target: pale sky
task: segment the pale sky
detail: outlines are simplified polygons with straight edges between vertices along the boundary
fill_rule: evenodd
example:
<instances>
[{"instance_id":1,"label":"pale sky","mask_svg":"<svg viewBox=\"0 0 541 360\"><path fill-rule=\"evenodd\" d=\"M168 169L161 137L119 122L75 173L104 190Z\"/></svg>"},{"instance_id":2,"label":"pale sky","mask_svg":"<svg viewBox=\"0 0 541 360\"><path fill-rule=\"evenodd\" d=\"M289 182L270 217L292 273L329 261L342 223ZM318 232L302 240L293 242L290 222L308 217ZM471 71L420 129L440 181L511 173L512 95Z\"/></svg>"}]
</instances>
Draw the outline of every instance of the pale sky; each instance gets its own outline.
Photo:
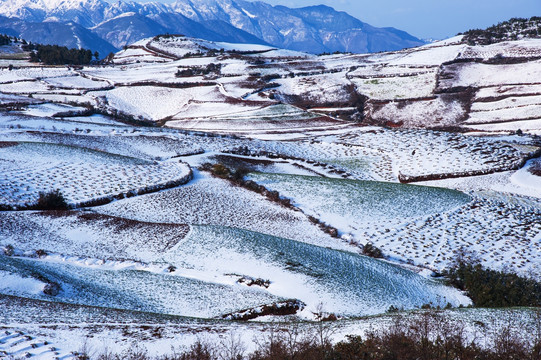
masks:
<instances>
[{"instance_id":1,"label":"pale sky","mask_svg":"<svg viewBox=\"0 0 541 360\"><path fill-rule=\"evenodd\" d=\"M291 7L300 7L321 4L327 5L339 10L345 11L362 21L378 27L385 27L390 26L406 31L415 36L426 39L430 38L439 39L450 37L472 28L483 28L514 17L524 17L541 16L541 0L268 0L264 2L275 5L279 4Z\"/></svg>"}]
</instances>

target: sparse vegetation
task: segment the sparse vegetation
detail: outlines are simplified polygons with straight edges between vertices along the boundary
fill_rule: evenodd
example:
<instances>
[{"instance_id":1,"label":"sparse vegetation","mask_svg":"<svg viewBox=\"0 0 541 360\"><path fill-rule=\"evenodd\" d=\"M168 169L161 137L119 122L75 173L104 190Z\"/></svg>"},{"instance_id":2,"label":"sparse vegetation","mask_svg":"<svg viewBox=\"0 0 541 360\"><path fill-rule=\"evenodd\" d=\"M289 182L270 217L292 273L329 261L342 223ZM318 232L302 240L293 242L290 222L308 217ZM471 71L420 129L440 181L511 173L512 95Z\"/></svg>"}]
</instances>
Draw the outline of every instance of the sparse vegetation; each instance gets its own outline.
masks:
<instances>
[{"instance_id":1,"label":"sparse vegetation","mask_svg":"<svg viewBox=\"0 0 541 360\"><path fill-rule=\"evenodd\" d=\"M301 301L294 299L287 300L275 303L262 305L255 308L245 309L234 313L226 314L222 315L222 318L230 320L241 321L245 321L258 318L258 317L272 315L284 316L285 315L293 315L304 308L306 305Z\"/></svg>"},{"instance_id":2,"label":"sparse vegetation","mask_svg":"<svg viewBox=\"0 0 541 360\"><path fill-rule=\"evenodd\" d=\"M241 276L237 281L238 283L247 285L248 286L257 286L267 288L270 286L271 281L267 279L248 277L250 276Z\"/></svg>"},{"instance_id":3,"label":"sparse vegetation","mask_svg":"<svg viewBox=\"0 0 541 360\"><path fill-rule=\"evenodd\" d=\"M363 336L349 335L343 340L335 344L331 342L332 331L328 331L324 320L317 321L324 327L313 326L310 331L296 323L286 328L275 329L255 339L255 350L247 354L245 344L232 334L230 339L217 342L198 340L186 350L154 359L167 360L294 360L420 360L538 360L541 353L541 339L535 335L541 328L536 328L530 339L522 339L517 336L516 327L509 323L498 331L489 333L484 327L480 327L477 339L473 341L468 338L465 324L460 321L450 320L438 311L429 310L407 317L395 314L390 325L380 330L370 330ZM106 350L108 359L152 360L146 351L138 350L115 355ZM482 346L478 343L478 339L484 339ZM106 359L98 354L95 359ZM80 351L79 354L89 354Z\"/></svg>"}]
</instances>

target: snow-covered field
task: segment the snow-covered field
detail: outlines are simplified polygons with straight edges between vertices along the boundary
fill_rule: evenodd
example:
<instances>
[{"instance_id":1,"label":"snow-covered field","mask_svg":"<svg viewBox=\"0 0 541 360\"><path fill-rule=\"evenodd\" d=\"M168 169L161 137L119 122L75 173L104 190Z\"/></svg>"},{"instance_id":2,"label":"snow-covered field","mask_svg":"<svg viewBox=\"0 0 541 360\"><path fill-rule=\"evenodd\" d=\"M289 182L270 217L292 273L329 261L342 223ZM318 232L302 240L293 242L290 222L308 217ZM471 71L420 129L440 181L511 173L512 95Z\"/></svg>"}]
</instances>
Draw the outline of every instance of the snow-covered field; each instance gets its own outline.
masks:
<instances>
[{"instance_id":1,"label":"snow-covered field","mask_svg":"<svg viewBox=\"0 0 541 360\"><path fill-rule=\"evenodd\" d=\"M300 213L292 211L266 201L263 197L241 188L233 186L222 180L210 178L197 173L195 179L185 186L168 191L122 200L95 209L100 213L142 221L189 224L216 225L246 229L272 235L340 249L348 249L341 242L331 238L310 224L307 218Z\"/></svg>"},{"instance_id":2,"label":"snow-covered field","mask_svg":"<svg viewBox=\"0 0 541 360\"><path fill-rule=\"evenodd\" d=\"M157 162L152 162L94 151L87 149L82 149L65 146L40 143L2 143L0 150L0 160L2 164L2 175L0 179L0 201L3 205L7 205L19 207L36 201L40 192L49 192L57 189L61 190L68 203L74 205L102 199L117 195L149 191L144 189L164 187L170 184L180 182L187 182L192 173L187 166L177 161Z\"/></svg>"},{"instance_id":3,"label":"snow-covered field","mask_svg":"<svg viewBox=\"0 0 541 360\"><path fill-rule=\"evenodd\" d=\"M0 306L0 356L30 356L45 359L72 357L83 345L98 346L107 338L116 353L127 349L134 341L154 355L170 352L171 346L188 346L201 337L219 342L236 335L253 347L253 337L272 333L275 320L311 329L318 305L341 318L332 324L335 340L388 325L393 316L357 317L384 314L391 306L412 311L428 304L442 307L472 304L466 295L431 276L450 266L458 253L465 252L485 266L537 279L541 277L541 142L541 115L540 40L523 40L487 46L467 46L459 37L413 49L368 55L341 54L314 56L257 45L236 45L172 36L143 40L118 53L111 64L79 68L32 66L0 71L0 206L17 208L36 201L40 193L58 189L74 209L59 211L0 211ZM504 316L496 310L445 309L447 319L465 321L473 339L480 322L496 327ZM268 190L257 192L212 175L196 168L207 162L220 162ZM368 242L382 250L385 259L373 259L359 254ZM261 315L264 310L296 304L291 316ZM513 310L513 316L529 325L530 309ZM243 323L228 320L242 314L255 315L257 320ZM275 190L295 206L287 208L276 201ZM339 230L337 236L331 236L322 223Z\"/></svg>"}]
</instances>

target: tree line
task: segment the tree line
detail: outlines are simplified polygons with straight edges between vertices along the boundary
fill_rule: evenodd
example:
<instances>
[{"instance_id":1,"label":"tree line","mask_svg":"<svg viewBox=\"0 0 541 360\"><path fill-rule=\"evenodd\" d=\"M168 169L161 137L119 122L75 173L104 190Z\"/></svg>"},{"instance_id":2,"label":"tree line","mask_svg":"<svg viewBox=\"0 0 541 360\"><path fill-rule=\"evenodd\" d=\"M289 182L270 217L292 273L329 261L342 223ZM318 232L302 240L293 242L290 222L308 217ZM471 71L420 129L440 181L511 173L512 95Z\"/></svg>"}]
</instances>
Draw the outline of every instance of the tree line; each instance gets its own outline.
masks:
<instances>
[{"instance_id":1,"label":"tree line","mask_svg":"<svg viewBox=\"0 0 541 360\"><path fill-rule=\"evenodd\" d=\"M89 49L79 49L73 48L69 49L65 46L53 45L34 44L23 39L20 40L16 37L10 36L6 34L0 34L0 46L8 45L20 42L22 45L22 50L30 52L30 60L33 62L39 62L48 65L86 65L92 62L93 58L97 61L99 57L99 53L96 50L93 54Z\"/></svg>"},{"instance_id":2,"label":"tree line","mask_svg":"<svg viewBox=\"0 0 541 360\"><path fill-rule=\"evenodd\" d=\"M35 45L30 54L30 60L33 62L39 62L48 65L85 65L90 64L93 58L98 59L99 55L97 51L93 54L89 49L78 49L74 48L70 49L64 46L52 45Z\"/></svg>"},{"instance_id":3,"label":"tree line","mask_svg":"<svg viewBox=\"0 0 541 360\"><path fill-rule=\"evenodd\" d=\"M471 45L487 45L499 42L511 40L516 40L524 37L529 38L536 38L541 37L541 17L531 17L530 19L522 18L513 18L507 21L501 22L485 29L473 29L458 35L464 35L463 41Z\"/></svg>"}]
</instances>

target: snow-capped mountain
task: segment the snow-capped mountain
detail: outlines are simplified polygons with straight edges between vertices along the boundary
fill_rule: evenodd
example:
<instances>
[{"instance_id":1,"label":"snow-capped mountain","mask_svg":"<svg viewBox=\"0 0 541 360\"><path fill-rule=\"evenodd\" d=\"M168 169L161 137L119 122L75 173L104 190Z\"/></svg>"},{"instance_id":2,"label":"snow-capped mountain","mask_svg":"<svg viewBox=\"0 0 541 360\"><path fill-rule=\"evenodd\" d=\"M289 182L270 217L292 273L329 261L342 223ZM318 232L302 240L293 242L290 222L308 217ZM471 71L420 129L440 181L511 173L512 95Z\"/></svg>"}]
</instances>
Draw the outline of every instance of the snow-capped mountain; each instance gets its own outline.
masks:
<instances>
[{"instance_id":1,"label":"snow-capped mountain","mask_svg":"<svg viewBox=\"0 0 541 360\"><path fill-rule=\"evenodd\" d=\"M34 43L49 44L57 44L71 48L89 48L93 51L98 51L101 56L104 57L111 52L115 52L117 48L101 38L95 33L74 22L57 22L53 21L37 22L30 22L17 19L0 16L0 33L18 37Z\"/></svg>"},{"instance_id":2,"label":"snow-capped mountain","mask_svg":"<svg viewBox=\"0 0 541 360\"><path fill-rule=\"evenodd\" d=\"M9 17L16 17L26 21L35 22L40 22L49 20L58 21L73 21L85 27L89 27L96 22L103 21L102 16L111 8L110 4L102 0L5 0L0 2L0 14Z\"/></svg>"},{"instance_id":3,"label":"snow-capped mountain","mask_svg":"<svg viewBox=\"0 0 541 360\"><path fill-rule=\"evenodd\" d=\"M422 41L402 31L392 28L375 28L345 13L323 5L294 9L283 6L273 6L260 1L254 2L239 0L179 0L172 4L166 4L155 2L143 3L118 1L110 2L103 0L0 0L0 15L33 23L46 22L73 22L93 32L112 45L117 48L134 41L161 33L179 33L214 40L271 44L277 47L314 53L341 51L354 52L373 52L387 50L394 50L421 45ZM96 44L85 44L80 45L95 48ZM57 44L63 42L58 38Z\"/></svg>"}]
</instances>

